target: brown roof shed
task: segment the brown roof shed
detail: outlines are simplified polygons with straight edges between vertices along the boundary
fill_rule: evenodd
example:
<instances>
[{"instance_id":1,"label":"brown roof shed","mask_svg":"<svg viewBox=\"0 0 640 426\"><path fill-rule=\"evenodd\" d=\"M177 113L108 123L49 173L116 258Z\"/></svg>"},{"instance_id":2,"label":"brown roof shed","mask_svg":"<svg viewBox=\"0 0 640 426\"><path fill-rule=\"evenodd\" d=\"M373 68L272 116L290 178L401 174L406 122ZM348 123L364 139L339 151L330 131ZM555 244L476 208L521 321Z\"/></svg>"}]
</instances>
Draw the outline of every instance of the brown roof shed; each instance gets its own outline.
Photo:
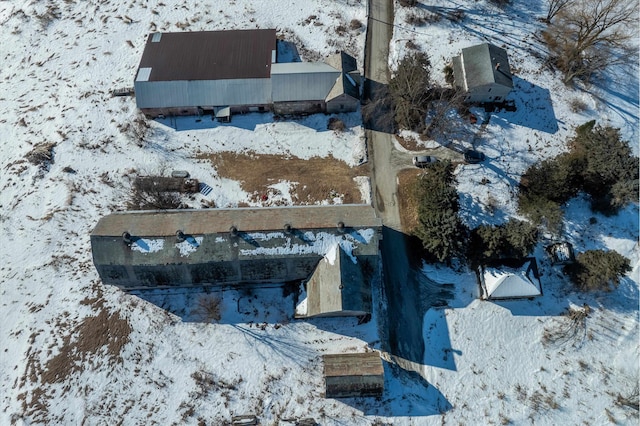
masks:
<instances>
[{"instance_id":1,"label":"brown roof shed","mask_svg":"<svg viewBox=\"0 0 640 426\"><path fill-rule=\"evenodd\" d=\"M332 354L323 356L324 366L324 372L326 387L325 398L336 398L370 396L381 396L384 388L384 371L381 358L377 352L368 352L366 353Z\"/></svg>"}]
</instances>

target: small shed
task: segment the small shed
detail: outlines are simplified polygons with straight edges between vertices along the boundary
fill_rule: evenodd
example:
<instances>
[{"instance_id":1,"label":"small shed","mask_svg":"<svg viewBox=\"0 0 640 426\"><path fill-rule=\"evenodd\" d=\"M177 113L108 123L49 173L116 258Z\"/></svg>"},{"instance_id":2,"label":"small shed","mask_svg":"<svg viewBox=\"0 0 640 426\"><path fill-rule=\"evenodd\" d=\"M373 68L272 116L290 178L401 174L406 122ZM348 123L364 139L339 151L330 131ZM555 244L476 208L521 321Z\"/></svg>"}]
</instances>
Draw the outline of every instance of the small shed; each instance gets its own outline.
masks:
<instances>
[{"instance_id":1,"label":"small shed","mask_svg":"<svg viewBox=\"0 0 640 426\"><path fill-rule=\"evenodd\" d=\"M479 267L477 272L480 285L482 299L489 300L529 298L542 295L542 289L538 271L536 259L532 257L522 259L503 259Z\"/></svg>"},{"instance_id":2,"label":"small shed","mask_svg":"<svg viewBox=\"0 0 640 426\"><path fill-rule=\"evenodd\" d=\"M489 43L484 43L474 46L464 48L459 56L453 58L454 86L465 93L464 101L470 103L487 103L504 101L506 96L513 88L513 80L506 50Z\"/></svg>"},{"instance_id":3,"label":"small shed","mask_svg":"<svg viewBox=\"0 0 640 426\"><path fill-rule=\"evenodd\" d=\"M384 388L384 372L381 358L377 352L368 352L366 353L332 354L323 356L325 382L326 386L325 397L330 398L363 397L381 396Z\"/></svg>"}]
</instances>

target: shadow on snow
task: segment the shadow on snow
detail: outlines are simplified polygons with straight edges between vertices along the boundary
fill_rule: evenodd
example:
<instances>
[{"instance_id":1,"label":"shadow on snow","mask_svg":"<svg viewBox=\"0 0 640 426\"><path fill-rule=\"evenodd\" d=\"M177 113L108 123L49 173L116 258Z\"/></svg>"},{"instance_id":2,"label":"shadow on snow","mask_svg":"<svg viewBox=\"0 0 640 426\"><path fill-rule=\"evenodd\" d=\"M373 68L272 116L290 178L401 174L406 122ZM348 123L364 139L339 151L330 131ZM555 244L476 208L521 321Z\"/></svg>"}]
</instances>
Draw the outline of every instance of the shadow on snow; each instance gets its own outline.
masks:
<instances>
[{"instance_id":1,"label":"shadow on snow","mask_svg":"<svg viewBox=\"0 0 640 426\"><path fill-rule=\"evenodd\" d=\"M343 398L336 400L360 411L367 416L408 417L420 417L440 415L454 408L442 393L418 374L414 372L404 370L391 363L383 362L385 380L382 398Z\"/></svg>"}]
</instances>

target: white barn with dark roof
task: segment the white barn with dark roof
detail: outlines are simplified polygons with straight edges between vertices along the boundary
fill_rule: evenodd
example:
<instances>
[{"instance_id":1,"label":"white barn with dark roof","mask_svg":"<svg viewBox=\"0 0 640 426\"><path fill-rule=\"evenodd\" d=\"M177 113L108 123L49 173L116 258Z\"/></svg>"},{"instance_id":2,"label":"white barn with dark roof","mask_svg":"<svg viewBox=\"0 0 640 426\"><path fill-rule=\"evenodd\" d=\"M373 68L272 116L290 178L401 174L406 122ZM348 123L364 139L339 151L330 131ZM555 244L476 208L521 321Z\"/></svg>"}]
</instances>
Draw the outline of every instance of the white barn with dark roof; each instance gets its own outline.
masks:
<instances>
[{"instance_id":1,"label":"white barn with dark roof","mask_svg":"<svg viewBox=\"0 0 640 426\"><path fill-rule=\"evenodd\" d=\"M276 30L271 29L256 30L244 30L168 33L154 33L148 37L134 83L137 106L148 116L212 114L221 120L229 119L232 113L270 110L282 114L355 111L359 105L360 78L355 59L343 52L330 57L326 63L277 63Z\"/></svg>"},{"instance_id":2,"label":"white barn with dark roof","mask_svg":"<svg viewBox=\"0 0 640 426\"><path fill-rule=\"evenodd\" d=\"M513 80L506 50L489 43L485 43L462 49L461 55L453 58L454 80L454 86L465 93L464 101L470 103L502 102L513 88Z\"/></svg>"}]
</instances>

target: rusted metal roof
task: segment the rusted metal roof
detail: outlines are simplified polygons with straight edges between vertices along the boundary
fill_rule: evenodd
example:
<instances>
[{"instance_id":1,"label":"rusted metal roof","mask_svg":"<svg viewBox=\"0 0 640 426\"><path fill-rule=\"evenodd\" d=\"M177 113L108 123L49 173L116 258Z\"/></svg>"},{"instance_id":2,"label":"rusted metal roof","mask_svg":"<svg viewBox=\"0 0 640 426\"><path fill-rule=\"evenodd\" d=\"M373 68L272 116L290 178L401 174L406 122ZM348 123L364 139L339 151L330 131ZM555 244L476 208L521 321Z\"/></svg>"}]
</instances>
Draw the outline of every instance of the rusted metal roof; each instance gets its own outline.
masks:
<instances>
[{"instance_id":1,"label":"rusted metal roof","mask_svg":"<svg viewBox=\"0 0 640 426\"><path fill-rule=\"evenodd\" d=\"M340 205L338 206L309 206L258 208L215 209L150 211L116 213L103 217L98 223L92 233L93 236L121 236L124 231L140 237L151 237L174 236L178 229L188 234L199 235L229 232L231 226L235 226L241 232L280 230L287 224L296 229L315 229L336 227L339 222L343 222L346 227L382 227L381 219L376 217L375 210L369 205Z\"/></svg>"},{"instance_id":2,"label":"rusted metal roof","mask_svg":"<svg viewBox=\"0 0 640 426\"><path fill-rule=\"evenodd\" d=\"M369 353L356 353L346 354L324 355L325 397L330 398L358 397L371 396L381 396L384 389L384 371L381 358L377 352L371 352Z\"/></svg>"},{"instance_id":3,"label":"rusted metal roof","mask_svg":"<svg viewBox=\"0 0 640 426\"><path fill-rule=\"evenodd\" d=\"M209 80L263 78L269 78L273 55L276 49L276 29L258 29L256 30L240 30L166 33L149 35L140 64L139 69L151 68L150 73L144 81Z\"/></svg>"},{"instance_id":4,"label":"rusted metal roof","mask_svg":"<svg viewBox=\"0 0 640 426\"><path fill-rule=\"evenodd\" d=\"M324 373L325 377L354 376L383 376L384 372L382 362L380 356L377 352L370 352L366 353L327 354L323 356L324 364Z\"/></svg>"}]
</instances>

